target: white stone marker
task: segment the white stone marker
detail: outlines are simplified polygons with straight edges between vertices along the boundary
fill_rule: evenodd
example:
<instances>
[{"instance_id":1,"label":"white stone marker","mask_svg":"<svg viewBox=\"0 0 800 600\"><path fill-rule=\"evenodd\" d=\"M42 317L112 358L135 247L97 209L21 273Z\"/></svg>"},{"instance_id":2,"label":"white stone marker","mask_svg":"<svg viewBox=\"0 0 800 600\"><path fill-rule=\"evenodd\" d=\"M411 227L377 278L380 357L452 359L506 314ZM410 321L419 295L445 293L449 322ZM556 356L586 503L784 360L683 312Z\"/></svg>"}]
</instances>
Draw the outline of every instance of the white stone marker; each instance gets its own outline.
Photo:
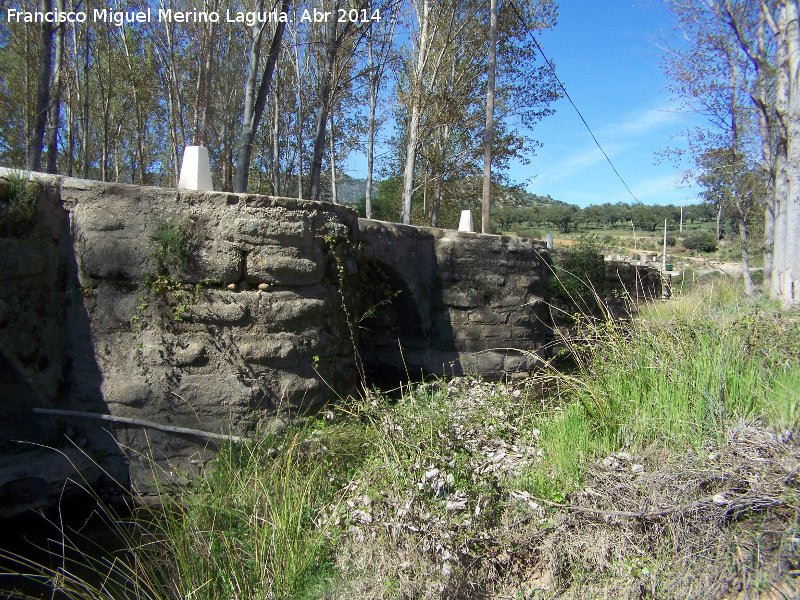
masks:
<instances>
[{"instance_id":1,"label":"white stone marker","mask_svg":"<svg viewBox=\"0 0 800 600\"><path fill-rule=\"evenodd\" d=\"M184 189L204 191L213 191L213 186L211 178L210 165L209 157L207 148L203 146L185 146L179 181L178 188Z\"/></svg>"},{"instance_id":2,"label":"white stone marker","mask_svg":"<svg viewBox=\"0 0 800 600\"><path fill-rule=\"evenodd\" d=\"M459 227L459 231L470 232L474 232L472 215L471 210L462 210L461 214Z\"/></svg>"},{"instance_id":3,"label":"white stone marker","mask_svg":"<svg viewBox=\"0 0 800 600\"><path fill-rule=\"evenodd\" d=\"M546 237L546 246L548 250L553 250L554 248L554 239L552 234L547 234Z\"/></svg>"}]
</instances>

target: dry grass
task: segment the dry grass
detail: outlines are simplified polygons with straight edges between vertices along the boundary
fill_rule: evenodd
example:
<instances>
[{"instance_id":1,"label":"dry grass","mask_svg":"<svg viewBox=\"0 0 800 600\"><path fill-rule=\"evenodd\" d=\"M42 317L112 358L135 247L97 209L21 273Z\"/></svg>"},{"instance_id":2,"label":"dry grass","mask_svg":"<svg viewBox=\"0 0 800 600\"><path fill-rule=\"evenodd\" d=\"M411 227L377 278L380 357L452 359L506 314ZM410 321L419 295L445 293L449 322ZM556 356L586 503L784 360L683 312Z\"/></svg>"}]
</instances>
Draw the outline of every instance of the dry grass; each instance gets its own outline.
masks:
<instances>
[{"instance_id":1,"label":"dry grass","mask_svg":"<svg viewBox=\"0 0 800 600\"><path fill-rule=\"evenodd\" d=\"M496 581L496 597L594 598L598 597L715 598L743 596L753 598L777 586L799 592L797 564L800 559L798 514L800 451L795 443L782 443L771 431L740 424L727 431L725 443L699 454L690 452L680 456L654 448L637 458L621 452L589 467L582 491L571 496L569 504L558 506L544 502L521 527L518 519L505 519L513 525L497 529L495 542L498 547L522 549L517 553L504 552L503 559L486 565Z\"/></svg>"}]
</instances>

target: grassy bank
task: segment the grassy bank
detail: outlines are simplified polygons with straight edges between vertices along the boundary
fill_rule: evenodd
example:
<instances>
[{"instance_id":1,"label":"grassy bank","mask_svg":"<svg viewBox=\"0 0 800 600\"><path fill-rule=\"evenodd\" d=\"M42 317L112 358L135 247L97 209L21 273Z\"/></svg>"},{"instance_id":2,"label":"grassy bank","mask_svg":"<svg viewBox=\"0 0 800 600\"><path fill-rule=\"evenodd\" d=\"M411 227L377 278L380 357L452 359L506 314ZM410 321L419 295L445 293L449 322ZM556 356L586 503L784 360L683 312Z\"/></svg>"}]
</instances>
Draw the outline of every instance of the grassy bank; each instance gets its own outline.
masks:
<instances>
[{"instance_id":1,"label":"grassy bank","mask_svg":"<svg viewBox=\"0 0 800 600\"><path fill-rule=\"evenodd\" d=\"M549 598L640 597L679 598L756 597L776 588L791 598L798 569L798 405L800 401L800 320L796 313L779 313L765 301L745 301L734 284L717 279L667 303L651 304L633 321L583 321L567 344L577 366L568 373L550 370L515 385L462 378L418 385L392 401L378 394L333 407L320 418L307 419L281 436L224 448L211 472L158 509L144 512L136 535L126 534L130 551L91 563L103 585L82 586L67 565L42 573L44 581L70 589L73 598Z\"/></svg>"}]
</instances>

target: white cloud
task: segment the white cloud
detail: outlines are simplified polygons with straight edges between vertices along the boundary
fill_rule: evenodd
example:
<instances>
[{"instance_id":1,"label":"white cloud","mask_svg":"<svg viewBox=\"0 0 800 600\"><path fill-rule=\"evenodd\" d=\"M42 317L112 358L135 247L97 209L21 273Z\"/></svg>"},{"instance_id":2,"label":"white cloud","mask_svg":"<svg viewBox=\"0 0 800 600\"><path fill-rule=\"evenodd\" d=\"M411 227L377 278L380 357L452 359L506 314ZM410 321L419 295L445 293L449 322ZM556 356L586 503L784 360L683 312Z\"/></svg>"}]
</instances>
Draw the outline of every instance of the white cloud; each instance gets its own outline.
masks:
<instances>
[{"instance_id":1,"label":"white cloud","mask_svg":"<svg viewBox=\"0 0 800 600\"><path fill-rule=\"evenodd\" d=\"M536 180L537 185L549 184L571 177L592 166L606 160L599 148L595 144L585 145L571 153L555 161L549 161L544 165L546 168L537 175ZM604 147L606 154L612 158L630 148L632 144L611 144ZM545 161L543 159L539 159L540 164Z\"/></svg>"},{"instance_id":2,"label":"white cloud","mask_svg":"<svg viewBox=\"0 0 800 600\"><path fill-rule=\"evenodd\" d=\"M643 111L635 111L623 116L620 120L602 127L598 135L607 136L612 138L620 136L641 136L665 128L673 129L678 122L685 118L683 114L671 109L669 105L663 104Z\"/></svg>"}]
</instances>

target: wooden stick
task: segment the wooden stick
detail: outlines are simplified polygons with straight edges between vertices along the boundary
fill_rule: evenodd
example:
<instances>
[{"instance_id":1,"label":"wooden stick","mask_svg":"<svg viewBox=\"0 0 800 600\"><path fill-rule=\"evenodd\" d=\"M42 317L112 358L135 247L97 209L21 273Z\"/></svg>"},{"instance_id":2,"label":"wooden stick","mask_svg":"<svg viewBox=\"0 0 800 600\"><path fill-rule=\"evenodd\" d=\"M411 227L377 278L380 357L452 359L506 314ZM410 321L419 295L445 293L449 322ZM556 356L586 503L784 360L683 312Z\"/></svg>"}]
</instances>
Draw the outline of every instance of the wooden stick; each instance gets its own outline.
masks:
<instances>
[{"instance_id":1,"label":"wooden stick","mask_svg":"<svg viewBox=\"0 0 800 600\"><path fill-rule=\"evenodd\" d=\"M96 413L40 408L33 408L32 411L36 414L56 415L61 416L94 419L130 425L145 427L167 432L191 435L204 438L236 442L242 442L251 441L249 438L210 432L194 429L160 424L154 422L131 418Z\"/></svg>"}]
</instances>

